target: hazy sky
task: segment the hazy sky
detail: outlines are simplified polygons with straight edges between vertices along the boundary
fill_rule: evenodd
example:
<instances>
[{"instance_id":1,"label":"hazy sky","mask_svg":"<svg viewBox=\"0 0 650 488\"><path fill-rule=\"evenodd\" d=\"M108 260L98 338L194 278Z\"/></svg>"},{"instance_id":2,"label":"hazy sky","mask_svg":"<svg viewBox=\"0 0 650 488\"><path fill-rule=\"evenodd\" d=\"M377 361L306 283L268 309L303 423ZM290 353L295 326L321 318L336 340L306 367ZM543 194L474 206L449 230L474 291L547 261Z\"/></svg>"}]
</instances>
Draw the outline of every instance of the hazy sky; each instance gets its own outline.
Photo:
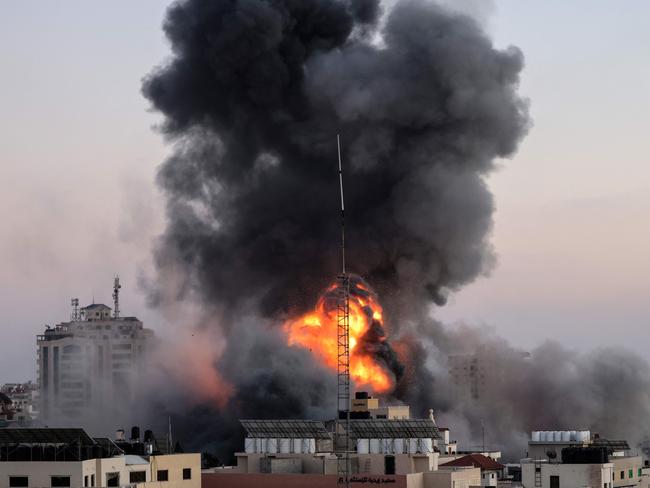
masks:
<instances>
[{"instance_id":1,"label":"hazy sky","mask_svg":"<svg viewBox=\"0 0 650 488\"><path fill-rule=\"evenodd\" d=\"M500 260L492 274L459 292L437 315L446 321L490 325L516 345L529 348L550 337L583 351L602 344L620 344L650 358L647 328L650 324L650 182L648 118L650 111L650 2L639 0L621 2L596 0L498 1L493 4L473 0L498 46L514 44L523 49L526 62L521 92L531 99L534 126L515 159L502 162L502 169L489 180L497 202L493 242ZM146 308L136 277L147 270L151 240L164 227L161 199L153 183L155 169L168 151L153 126L158 120L139 93L141 77L169 54L160 27L167 1L25 2L0 1L0 252L0 382L35 379L35 336L45 325L68 319L70 298L109 303L114 272L123 277L123 313L142 317L148 327L162 327L157 313Z\"/></svg>"}]
</instances>

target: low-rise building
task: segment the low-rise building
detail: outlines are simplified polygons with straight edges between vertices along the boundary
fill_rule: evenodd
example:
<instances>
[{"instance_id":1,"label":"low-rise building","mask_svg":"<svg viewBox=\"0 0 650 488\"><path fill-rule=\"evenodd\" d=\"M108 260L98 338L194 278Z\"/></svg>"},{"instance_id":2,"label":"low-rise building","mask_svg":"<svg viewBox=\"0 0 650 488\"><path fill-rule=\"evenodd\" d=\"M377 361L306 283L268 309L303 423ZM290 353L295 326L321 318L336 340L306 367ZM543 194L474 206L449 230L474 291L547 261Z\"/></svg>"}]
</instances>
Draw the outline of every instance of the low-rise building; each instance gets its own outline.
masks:
<instances>
[{"instance_id":1,"label":"low-rise building","mask_svg":"<svg viewBox=\"0 0 650 488\"><path fill-rule=\"evenodd\" d=\"M81 429L0 429L0 488L26 487L31 488L54 487L116 487L197 488L201 487L200 472L200 454L142 455L127 454L112 441L104 438L93 439Z\"/></svg>"},{"instance_id":2,"label":"low-rise building","mask_svg":"<svg viewBox=\"0 0 650 488\"><path fill-rule=\"evenodd\" d=\"M640 456L630 455L630 447L626 441L604 439L588 431L534 431L529 442L528 457L522 460L521 469L522 485L526 488L575 488L587 487L618 488L648 486L648 476L643 467L643 461Z\"/></svg>"},{"instance_id":3,"label":"low-rise building","mask_svg":"<svg viewBox=\"0 0 650 488\"><path fill-rule=\"evenodd\" d=\"M497 487L498 481L504 479L505 466L491 458L482 454L475 453L473 454L466 455L440 465L442 467L470 467L479 468L481 471L481 486Z\"/></svg>"}]
</instances>

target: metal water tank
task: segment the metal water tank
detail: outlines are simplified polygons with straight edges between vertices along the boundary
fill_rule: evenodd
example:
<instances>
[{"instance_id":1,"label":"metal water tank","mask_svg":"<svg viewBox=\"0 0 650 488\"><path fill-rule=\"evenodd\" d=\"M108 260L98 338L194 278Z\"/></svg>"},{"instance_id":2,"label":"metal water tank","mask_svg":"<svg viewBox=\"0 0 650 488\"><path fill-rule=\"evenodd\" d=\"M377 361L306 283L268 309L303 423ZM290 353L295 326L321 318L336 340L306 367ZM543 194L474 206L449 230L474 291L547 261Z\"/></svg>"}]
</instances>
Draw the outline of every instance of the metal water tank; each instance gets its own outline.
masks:
<instances>
[{"instance_id":1,"label":"metal water tank","mask_svg":"<svg viewBox=\"0 0 650 488\"><path fill-rule=\"evenodd\" d=\"M278 439L279 447L279 452L285 454L286 454L290 453L291 449L291 439L285 438L281 438L283 439Z\"/></svg>"},{"instance_id":2,"label":"metal water tank","mask_svg":"<svg viewBox=\"0 0 650 488\"><path fill-rule=\"evenodd\" d=\"M433 442L431 438L424 438L420 440L421 448L422 452L425 453L432 453L433 451Z\"/></svg>"},{"instance_id":3,"label":"metal water tank","mask_svg":"<svg viewBox=\"0 0 650 488\"><path fill-rule=\"evenodd\" d=\"M570 440L571 435L570 431L562 431L561 438L562 442L570 442L571 438Z\"/></svg>"},{"instance_id":4,"label":"metal water tank","mask_svg":"<svg viewBox=\"0 0 650 488\"><path fill-rule=\"evenodd\" d=\"M381 440L379 439L369 439L369 443L370 451L371 454L380 454L382 451Z\"/></svg>"},{"instance_id":5,"label":"metal water tank","mask_svg":"<svg viewBox=\"0 0 650 488\"><path fill-rule=\"evenodd\" d=\"M360 454L369 454L370 450L369 441L369 439L357 439L357 453Z\"/></svg>"},{"instance_id":6,"label":"metal water tank","mask_svg":"<svg viewBox=\"0 0 650 488\"><path fill-rule=\"evenodd\" d=\"M539 442L541 437L541 432L539 431L533 431L531 436L531 440L534 442Z\"/></svg>"},{"instance_id":7,"label":"metal water tank","mask_svg":"<svg viewBox=\"0 0 650 488\"><path fill-rule=\"evenodd\" d=\"M251 453L255 453L255 443L256 439L252 438L245 438L245 452L250 454Z\"/></svg>"},{"instance_id":8,"label":"metal water tank","mask_svg":"<svg viewBox=\"0 0 650 488\"><path fill-rule=\"evenodd\" d=\"M408 441L408 447L407 452L410 454L414 454L418 452L418 439L416 438L409 438Z\"/></svg>"},{"instance_id":9,"label":"metal water tank","mask_svg":"<svg viewBox=\"0 0 650 488\"><path fill-rule=\"evenodd\" d=\"M405 441L405 439L401 438L396 438L398 439L394 439L394 450L395 454L404 454L406 450Z\"/></svg>"},{"instance_id":10,"label":"metal water tank","mask_svg":"<svg viewBox=\"0 0 650 488\"><path fill-rule=\"evenodd\" d=\"M255 452L258 453L264 453L265 451L265 439L261 438L256 438L255 441Z\"/></svg>"},{"instance_id":11,"label":"metal water tank","mask_svg":"<svg viewBox=\"0 0 650 488\"><path fill-rule=\"evenodd\" d=\"M309 453L310 445L310 439L308 438L305 438L301 439L301 449L302 453Z\"/></svg>"},{"instance_id":12,"label":"metal water tank","mask_svg":"<svg viewBox=\"0 0 650 488\"><path fill-rule=\"evenodd\" d=\"M554 442L561 442L562 440L562 431L555 431L554 434Z\"/></svg>"},{"instance_id":13,"label":"metal water tank","mask_svg":"<svg viewBox=\"0 0 650 488\"><path fill-rule=\"evenodd\" d=\"M393 452L393 439L382 439L381 442L381 450L383 454L392 454Z\"/></svg>"},{"instance_id":14,"label":"metal water tank","mask_svg":"<svg viewBox=\"0 0 650 488\"><path fill-rule=\"evenodd\" d=\"M268 438L266 444L266 448L265 452L270 454L274 454L277 453L278 449L278 440L275 438Z\"/></svg>"},{"instance_id":15,"label":"metal water tank","mask_svg":"<svg viewBox=\"0 0 650 488\"><path fill-rule=\"evenodd\" d=\"M577 441L577 432L575 430L571 430L573 431L570 431L570 441Z\"/></svg>"},{"instance_id":16,"label":"metal water tank","mask_svg":"<svg viewBox=\"0 0 650 488\"><path fill-rule=\"evenodd\" d=\"M302 451L302 439L296 438L295 438L291 440L292 444L292 448L291 452L296 454L300 454Z\"/></svg>"},{"instance_id":17,"label":"metal water tank","mask_svg":"<svg viewBox=\"0 0 650 488\"><path fill-rule=\"evenodd\" d=\"M316 442L314 438L310 438L309 441L309 449L308 453L313 454L316 452Z\"/></svg>"}]
</instances>

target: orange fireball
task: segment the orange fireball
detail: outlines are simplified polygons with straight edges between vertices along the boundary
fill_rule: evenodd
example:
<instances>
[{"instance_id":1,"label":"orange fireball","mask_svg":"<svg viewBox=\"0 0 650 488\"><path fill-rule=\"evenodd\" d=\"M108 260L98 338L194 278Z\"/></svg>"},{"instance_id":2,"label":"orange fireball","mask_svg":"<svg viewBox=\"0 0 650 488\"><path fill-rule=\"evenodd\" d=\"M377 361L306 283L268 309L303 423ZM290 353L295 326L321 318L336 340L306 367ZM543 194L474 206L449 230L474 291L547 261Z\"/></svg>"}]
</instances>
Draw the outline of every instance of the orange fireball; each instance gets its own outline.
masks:
<instances>
[{"instance_id":1,"label":"orange fireball","mask_svg":"<svg viewBox=\"0 0 650 488\"><path fill-rule=\"evenodd\" d=\"M374 293L359 277L353 277L350 281L349 308L350 314L349 322L350 346L350 377L357 387L371 390L376 393L383 393L392 389L394 382L392 377L361 344L366 340L368 332L372 329L383 331L383 313ZM333 370L337 370L337 311L336 302L337 284L333 284L319 299L314 310L296 319L288 320L283 326L287 333L289 345L301 346L308 349L322 362ZM373 340L383 341L383 335L372 333Z\"/></svg>"}]
</instances>

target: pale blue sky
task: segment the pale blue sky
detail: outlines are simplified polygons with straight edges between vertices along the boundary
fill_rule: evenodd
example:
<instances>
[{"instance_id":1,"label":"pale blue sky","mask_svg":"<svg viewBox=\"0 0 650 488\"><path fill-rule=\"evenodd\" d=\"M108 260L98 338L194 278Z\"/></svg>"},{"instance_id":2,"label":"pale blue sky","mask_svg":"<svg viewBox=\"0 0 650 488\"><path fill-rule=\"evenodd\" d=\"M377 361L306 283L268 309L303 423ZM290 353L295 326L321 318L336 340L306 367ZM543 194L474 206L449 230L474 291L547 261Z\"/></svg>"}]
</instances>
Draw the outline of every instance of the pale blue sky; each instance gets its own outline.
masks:
<instances>
[{"instance_id":1,"label":"pale blue sky","mask_svg":"<svg viewBox=\"0 0 650 488\"><path fill-rule=\"evenodd\" d=\"M518 155L489 180L498 204L493 240L500 262L490 278L482 278L453 297L449 306L435 313L445 320L491 325L515 344L530 348L549 336L582 350L602 344L626 346L650 358L646 328L650 325L650 258L650 177L647 115L650 111L650 2L639 0L542 1L502 0L495 2L467 1L479 10L498 46L519 45L527 59L521 92L530 98L535 125ZM139 94L140 78L168 54L160 27L166 1L48 2L0 0L0 218L3 224L0 234L0 382L35 378L35 336L44 325L67 319L70 297L109 302L113 272L122 275L124 312L142 317L154 328L164 320L147 308L136 284L137 269L147 266L149 242L163 226L159 196L152 182L155 168L167 151L160 137L150 129L157 119Z\"/></svg>"}]
</instances>

